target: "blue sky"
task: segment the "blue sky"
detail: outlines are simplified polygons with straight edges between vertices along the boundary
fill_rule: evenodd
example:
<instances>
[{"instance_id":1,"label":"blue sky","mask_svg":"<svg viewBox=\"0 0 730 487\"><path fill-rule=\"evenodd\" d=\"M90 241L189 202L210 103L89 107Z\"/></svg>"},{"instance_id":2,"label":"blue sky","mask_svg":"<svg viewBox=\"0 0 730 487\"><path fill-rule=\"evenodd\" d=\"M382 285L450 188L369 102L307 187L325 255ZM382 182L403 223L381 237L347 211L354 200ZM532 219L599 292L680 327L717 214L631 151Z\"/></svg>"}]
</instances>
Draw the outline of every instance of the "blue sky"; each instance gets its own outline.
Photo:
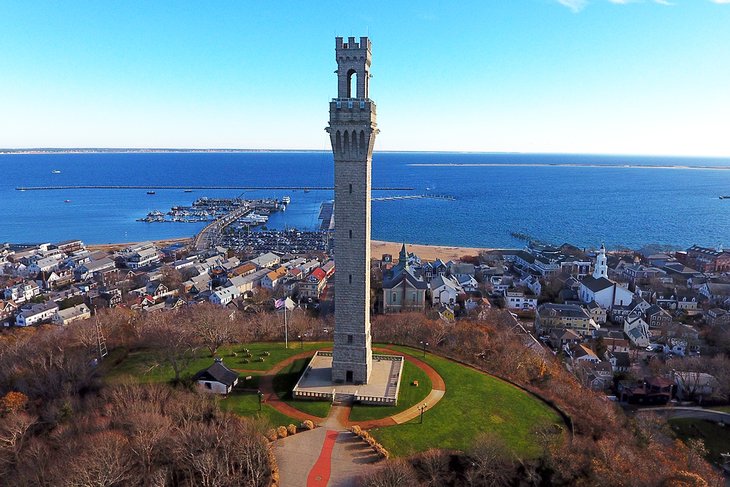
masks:
<instances>
[{"instance_id":1,"label":"blue sky","mask_svg":"<svg viewBox=\"0 0 730 487\"><path fill-rule=\"evenodd\" d=\"M329 149L325 131L328 99L336 94L334 35L369 35L373 42L373 76L370 95L377 103L381 132L375 150L438 150L699 155L730 156L730 0L500 0L395 2L391 1L163 2L60 1L36 2L0 1L0 147L148 147Z\"/></svg>"}]
</instances>

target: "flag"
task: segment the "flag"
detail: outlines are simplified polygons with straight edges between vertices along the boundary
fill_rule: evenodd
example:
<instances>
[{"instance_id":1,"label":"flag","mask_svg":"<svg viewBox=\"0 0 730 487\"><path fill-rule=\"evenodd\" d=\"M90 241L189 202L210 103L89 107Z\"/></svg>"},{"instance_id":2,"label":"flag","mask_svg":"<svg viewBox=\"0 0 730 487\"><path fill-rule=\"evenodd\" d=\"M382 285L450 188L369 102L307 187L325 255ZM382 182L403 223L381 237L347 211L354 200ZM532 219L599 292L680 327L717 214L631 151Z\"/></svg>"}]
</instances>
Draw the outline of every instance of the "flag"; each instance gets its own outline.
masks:
<instances>
[{"instance_id":1,"label":"flag","mask_svg":"<svg viewBox=\"0 0 730 487\"><path fill-rule=\"evenodd\" d=\"M274 304L276 309L281 309L286 303L284 299L277 299Z\"/></svg>"},{"instance_id":2,"label":"flag","mask_svg":"<svg viewBox=\"0 0 730 487\"><path fill-rule=\"evenodd\" d=\"M295 307L295 303L288 296L284 302L284 304L288 310L292 311Z\"/></svg>"}]
</instances>

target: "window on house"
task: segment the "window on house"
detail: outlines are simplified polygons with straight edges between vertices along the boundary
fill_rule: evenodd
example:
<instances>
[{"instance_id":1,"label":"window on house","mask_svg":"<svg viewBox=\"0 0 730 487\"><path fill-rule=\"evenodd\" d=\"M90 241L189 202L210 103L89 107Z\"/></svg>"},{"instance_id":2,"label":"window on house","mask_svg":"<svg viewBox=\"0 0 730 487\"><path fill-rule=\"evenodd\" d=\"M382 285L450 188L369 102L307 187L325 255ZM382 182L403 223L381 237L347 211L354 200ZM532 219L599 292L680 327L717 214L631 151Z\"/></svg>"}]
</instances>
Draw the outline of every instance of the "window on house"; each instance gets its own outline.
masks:
<instances>
[{"instance_id":1,"label":"window on house","mask_svg":"<svg viewBox=\"0 0 730 487\"><path fill-rule=\"evenodd\" d=\"M349 238L352 239L353 235L353 231L351 230L349 230Z\"/></svg>"},{"instance_id":2,"label":"window on house","mask_svg":"<svg viewBox=\"0 0 730 487\"><path fill-rule=\"evenodd\" d=\"M351 182L349 185L349 193L352 193L353 191L353 186Z\"/></svg>"},{"instance_id":3,"label":"window on house","mask_svg":"<svg viewBox=\"0 0 730 487\"><path fill-rule=\"evenodd\" d=\"M394 303L397 299L397 294L398 293L394 292L392 294L392 300Z\"/></svg>"},{"instance_id":4,"label":"window on house","mask_svg":"<svg viewBox=\"0 0 730 487\"><path fill-rule=\"evenodd\" d=\"M353 342L353 335L348 335L347 339L347 343L350 344L354 343Z\"/></svg>"},{"instance_id":5,"label":"window on house","mask_svg":"<svg viewBox=\"0 0 730 487\"><path fill-rule=\"evenodd\" d=\"M349 284L352 284L352 276L350 273L349 278Z\"/></svg>"},{"instance_id":6,"label":"window on house","mask_svg":"<svg viewBox=\"0 0 730 487\"><path fill-rule=\"evenodd\" d=\"M206 389L212 389L212 384L210 382L206 382L205 385Z\"/></svg>"}]
</instances>

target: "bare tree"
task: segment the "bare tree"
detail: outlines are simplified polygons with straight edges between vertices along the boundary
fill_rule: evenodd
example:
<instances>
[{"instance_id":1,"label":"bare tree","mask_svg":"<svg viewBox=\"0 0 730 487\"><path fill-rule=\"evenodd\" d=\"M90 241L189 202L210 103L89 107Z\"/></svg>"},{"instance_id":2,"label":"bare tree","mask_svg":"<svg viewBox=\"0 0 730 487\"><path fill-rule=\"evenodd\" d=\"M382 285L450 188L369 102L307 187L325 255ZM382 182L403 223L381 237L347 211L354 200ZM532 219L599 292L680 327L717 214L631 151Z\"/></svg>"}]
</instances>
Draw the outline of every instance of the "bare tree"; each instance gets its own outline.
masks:
<instances>
[{"instance_id":1,"label":"bare tree","mask_svg":"<svg viewBox=\"0 0 730 487\"><path fill-rule=\"evenodd\" d=\"M468 454L472 462L472 468L467 471L466 476L469 485L478 486L501 486L508 485L515 472L514 460L511 456L510 451L502 438L488 433L483 433L477 437L474 445Z\"/></svg>"},{"instance_id":2,"label":"bare tree","mask_svg":"<svg viewBox=\"0 0 730 487\"><path fill-rule=\"evenodd\" d=\"M231 342L234 337L234 322L235 316L231 310L215 306L209 303L204 303L192 309L187 318L190 322L190 328L200 339L205 347L209 350L211 356L214 356L220 347Z\"/></svg>"},{"instance_id":3,"label":"bare tree","mask_svg":"<svg viewBox=\"0 0 730 487\"><path fill-rule=\"evenodd\" d=\"M179 381L182 373L195 357L198 346L195 334L185 324L185 320L179 320L176 313L156 313L153 319L148 319L148 324L144 330L144 337L148 344L152 346L158 361L156 365L169 365L174 373L174 381Z\"/></svg>"},{"instance_id":4,"label":"bare tree","mask_svg":"<svg viewBox=\"0 0 730 487\"><path fill-rule=\"evenodd\" d=\"M390 487L413 486L418 486L419 484L415 471L411 465L404 460L398 459L388 461L380 468L362 479L360 484L364 487Z\"/></svg>"}]
</instances>

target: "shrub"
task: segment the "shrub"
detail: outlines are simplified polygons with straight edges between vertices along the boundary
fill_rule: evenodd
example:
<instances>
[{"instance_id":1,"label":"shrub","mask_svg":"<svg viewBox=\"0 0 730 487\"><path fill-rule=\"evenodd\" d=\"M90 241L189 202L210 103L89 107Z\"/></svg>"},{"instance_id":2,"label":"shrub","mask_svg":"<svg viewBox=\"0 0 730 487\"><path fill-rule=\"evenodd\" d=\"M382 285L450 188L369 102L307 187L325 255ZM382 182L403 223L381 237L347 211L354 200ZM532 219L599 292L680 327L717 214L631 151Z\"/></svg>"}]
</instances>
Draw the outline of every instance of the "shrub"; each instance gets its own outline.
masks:
<instances>
[{"instance_id":1,"label":"shrub","mask_svg":"<svg viewBox=\"0 0 730 487\"><path fill-rule=\"evenodd\" d=\"M301 423L300 428L304 430L313 430L315 426L314 427L314 423L310 420L306 420Z\"/></svg>"},{"instance_id":2,"label":"shrub","mask_svg":"<svg viewBox=\"0 0 730 487\"><path fill-rule=\"evenodd\" d=\"M287 426L287 430L289 435L293 435L297 433L297 428L294 424L290 424Z\"/></svg>"},{"instance_id":3,"label":"shrub","mask_svg":"<svg viewBox=\"0 0 730 487\"><path fill-rule=\"evenodd\" d=\"M280 426L276 429L276 433L279 439L280 438L285 438L288 436L288 432L286 427L284 426Z\"/></svg>"},{"instance_id":4,"label":"shrub","mask_svg":"<svg viewBox=\"0 0 730 487\"><path fill-rule=\"evenodd\" d=\"M277 430L272 428L267 431L265 436L266 436L267 439L272 442L276 440L277 438Z\"/></svg>"}]
</instances>

